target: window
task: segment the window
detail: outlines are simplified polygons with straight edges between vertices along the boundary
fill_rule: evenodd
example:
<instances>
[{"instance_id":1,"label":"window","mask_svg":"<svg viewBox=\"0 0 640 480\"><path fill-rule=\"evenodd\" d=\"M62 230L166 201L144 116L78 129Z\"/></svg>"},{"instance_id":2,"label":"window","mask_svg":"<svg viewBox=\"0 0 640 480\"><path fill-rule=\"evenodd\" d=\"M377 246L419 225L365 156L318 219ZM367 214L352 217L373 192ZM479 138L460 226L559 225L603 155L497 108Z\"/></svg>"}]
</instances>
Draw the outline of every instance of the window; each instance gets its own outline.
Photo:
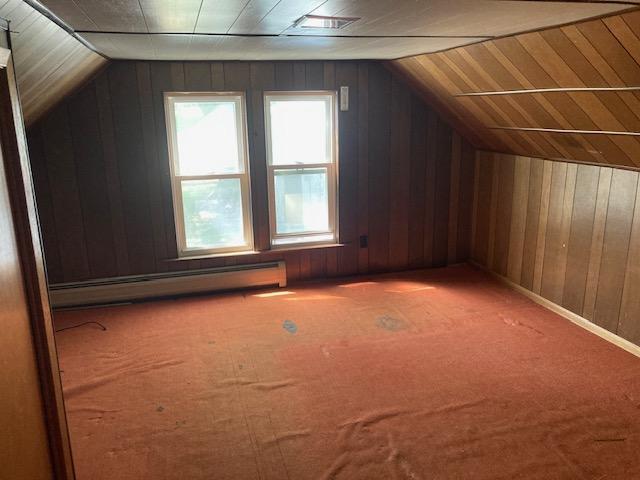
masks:
<instances>
[{"instance_id":1,"label":"window","mask_svg":"<svg viewBox=\"0 0 640 480\"><path fill-rule=\"evenodd\" d=\"M336 241L337 180L336 175L335 92L270 92L265 95L265 114L271 243L273 247L301 243L328 243Z\"/></svg>"},{"instance_id":2,"label":"window","mask_svg":"<svg viewBox=\"0 0 640 480\"><path fill-rule=\"evenodd\" d=\"M165 93L165 103L167 123L175 220L179 256L252 250L253 240L251 221L247 144L244 98L243 93Z\"/></svg>"}]
</instances>

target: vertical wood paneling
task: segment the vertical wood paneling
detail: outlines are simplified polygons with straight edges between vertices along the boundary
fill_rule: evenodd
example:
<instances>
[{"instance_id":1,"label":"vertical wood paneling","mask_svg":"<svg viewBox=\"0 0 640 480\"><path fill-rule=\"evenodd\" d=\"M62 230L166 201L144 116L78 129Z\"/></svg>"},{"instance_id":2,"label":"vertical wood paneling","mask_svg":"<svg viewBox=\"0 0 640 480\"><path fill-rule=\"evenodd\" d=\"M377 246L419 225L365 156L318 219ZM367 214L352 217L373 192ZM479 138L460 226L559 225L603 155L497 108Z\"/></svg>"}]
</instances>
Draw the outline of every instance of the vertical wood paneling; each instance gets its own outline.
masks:
<instances>
[{"instance_id":1,"label":"vertical wood paneling","mask_svg":"<svg viewBox=\"0 0 640 480\"><path fill-rule=\"evenodd\" d=\"M570 230L570 223L576 179L576 164L570 164L555 162L553 167L547 224L545 251L541 289L541 295L551 300L555 303L561 304L562 300L567 259L567 246Z\"/></svg>"},{"instance_id":2,"label":"vertical wood paneling","mask_svg":"<svg viewBox=\"0 0 640 480\"><path fill-rule=\"evenodd\" d=\"M82 91L64 102L57 116L47 117L32 127L33 157L38 196L46 204L41 213L52 282L107 276L194 269L284 259L291 281L329 276L439 265L466 260L469 253L475 163L474 150L388 70L376 62L121 62L115 62ZM258 254L177 260L163 96L166 91L246 91L254 230ZM350 87L350 109L339 113L339 229L341 246L287 251L269 251L263 100L264 90L311 89L337 89L342 85ZM360 247L360 236L368 237L368 246Z\"/></svg>"},{"instance_id":3,"label":"vertical wood paneling","mask_svg":"<svg viewBox=\"0 0 640 480\"><path fill-rule=\"evenodd\" d=\"M511 223L512 201L514 181L514 162L510 161L499 161L497 165L497 190L495 198L496 206L494 237L493 268L502 275L506 275L507 271L509 248L509 237L511 229Z\"/></svg>"},{"instance_id":4,"label":"vertical wood paneling","mask_svg":"<svg viewBox=\"0 0 640 480\"><path fill-rule=\"evenodd\" d=\"M126 275L129 271L129 263L121 195L121 192L117 161L111 104L111 99L109 89L108 76L104 74L97 78L95 82L98 114L98 127L100 132L105 170L105 178L110 209L110 221L116 257L116 263L118 275Z\"/></svg>"},{"instance_id":5,"label":"vertical wood paneling","mask_svg":"<svg viewBox=\"0 0 640 480\"><path fill-rule=\"evenodd\" d=\"M151 220L153 232L156 266L157 271L166 271L168 267L167 263L161 259L167 259L167 239L165 231L166 226L165 221L164 205L162 199L160 175L160 163L155 128L156 122L153 104L153 97L150 68L148 62L138 62L136 66L138 85L138 92L141 112L142 132L145 156L145 165L147 172L147 183L150 205L157 206L151 209ZM187 88L194 88L199 85L203 88L210 88L210 70L206 64L205 76L197 76L189 69Z\"/></svg>"},{"instance_id":6,"label":"vertical wood paneling","mask_svg":"<svg viewBox=\"0 0 640 480\"><path fill-rule=\"evenodd\" d=\"M510 245L506 277L520 285L614 333L636 343L640 342L639 260L640 254L640 214L637 202L640 197L640 185L637 172L484 152L477 152L478 167L475 173L478 190L475 194L479 206L490 204L489 208L474 208L476 216L472 259L503 276L501 258L504 244ZM511 229L501 228L501 204L508 200L511 207ZM510 171L514 172L511 196L501 192L509 191ZM495 244L493 263L490 256L490 243Z\"/></svg>"},{"instance_id":7,"label":"vertical wood paneling","mask_svg":"<svg viewBox=\"0 0 640 480\"><path fill-rule=\"evenodd\" d=\"M488 237L487 260L487 266L494 266L494 258L496 247L496 228L497 222L498 200L499 177L500 171L500 156L497 158L490 157L490 161L492 164L491 175L490 199L488 203L489 207Z\"/></svg>"},{"instance_id":8,"label":"vertical wood paneling","mask_svg":"<svg viewBox=\"0 0 640 480\"><path fill-rule=\"evenodd\" d=\"M475 150L469 142L462 138L462 146L460 172L460 178L459 193L457 203L457 209L458 211L456 221L457 241L455 262L465 261L469 258L471 250L471 239L472 233L474 192L475 184L474 176L476 165L475 154Z\"/></svg>"},{"instance_id":9,"label":"vertical wood paneling","mask_svg":"<svg viewBox=\"0 0 640 480\"><path fill-rule=\"evenodd\" d=\"M256 250L264 250L268 248L270 241L269 237L267 177L264 115L264 105L263 96L265 91L285 88L276 82L274 64L256 63L251 63L251 92L246 101L251 104L251 127L250 134L252 139L250 153L250 164L251 188L255 246Z\"/></svg>"},{"instance_id":10,"label":"vertical wood paneling","mask_svg":"<svg viewBox=\"0 0 640 480\"><path fill-rule=\"evenodd\" d=\"M79 204L81 208L86 242L90 276L94 278L117 276L115 250L110 225L101 220L110 216L102 146L98 124L93 120L98 116L95 89L89 86L80 91L69 103L69 127L71 131L79 197Z\"/></svg>"},{"instance_id":11,"label":"vertical wood paneling","mask_svg":"<svg viewBox=\"0 0 640 480\"><path fill-rule=\"evenodd\" d=\"M593 232L590 245L589 258L589 262L582 316L592 321L594 314L601 262L604 236L610 191L611 182L613 170L609 168L601 168L599 173L598 188L594 218Z\"/></svg>"},{"instance_id":12,"label":"vertical wood paneling","mask_svg":"<svg viewBox=\"0 0 640 480\"><path fill-rule=\"evenodd\" d=\"M638 180L638 173L615 169L612 174L611 189L607 213L599 278L593 321L608 330L615 332L618 324L618 318L624 282L624 273L626 265L635 201L635 196Z\"/></svg>"},{"instance_id":13,"label":"vertical wood paneling","mask_svg":"<svg viewBox=\"0 0 640 480\"><path fill-rule=\"evenodd\" d=\"M427 125L427 108L415 98L411 103L411 124L410 153L411 157L410 178L410 207L409 218L422 220L409 222L409 265L413 267L421 266L424 261L424 236L431 231L425 228L425 181L426 159Z\"/></svg>"},{"instance_id":14,"label":"vertical wood paneling","mask_svg":"<svg viewBox=\"0 0 640 480\"><path fill-rule=\"evenodd\" d=\"M139 137L142 125L141 121L139 100L137 92L137 77L134 63L130 62L116 63L108 70L116 151L122 198L122 202L129 255L129 265L131 275L155 270L155 253L147 184L147 173L144 162L144 146ZM132 159L141 159L133 162Z\"/></svg>"},{"instance_id":15,"label":"vertical wood paneling","mask_svg":"<svg viewBox=\"0 0 640 480\"><path fill-rule=\"evenodd\" d=\"M369 270L374 271L381 271L387 269L389 262L389 210L390 140L391 80L389 72L379 65L370 65L368 84L369 88L368 123L369 145L369 207L372 214L369 218Z\"/></svg>"},{"instance_id":16,"label":"vertical wood paneling","mask_svg":"<svg viewBox=\"0 0 640 480\"><path fill-rule=\"evenodd\" d=\"M567 264L564 282L564 288L562 304L565 308L575 312L580 312L583 306L589 260L589 255L593 231L593 226L596 203L599 172L599 167L582 165L578 166L569 240L567 248Z\"/></svg>"},{"instance_id":17,"label":"vertical wood paneling","mask_svg":"<svg viewBox=\"0 0 640 480\"><path fill-rule=\"evenodd\" d=\"M358 168L359 148L358 133L360 128L359 121L359 96L354 94L358 89L358 67L356 63L350 62L337 62L336 67L336 87L347 86L351 92L349 110L339 113L338 125L339 132L339 240L347 246L337 251L338 259L338 272L343 275L355 274L358 270L358 253L359 249L358 234Z\"/></svg>"},{"instance_id":18,"label":"vertical wood paneling","mask_svg":"<svg viewBox=\"0 0 640 480\"><path fill-rule=\"evenodd\" d=\"M41 134L40 130L30 131L27 139L29 147L30 157L32 164L34 187L35 191L38 192L37 207L41 231L48 233L42 236L48 278L62 278L63 273L53 210L53 202L50 189L46 163L43 152L43 148ZM51 252L48 256L46 252Z\"/></svg>"},{"instance_id":19,"label":"vertical wood paneling","mask_svg":"<svg viewBox=\"0 0 640 480\"><path fill-rule=\"evenodd\" d=\"M279 90L292 90L294 87L294 80L293 63L289 62L279 62L275 64L275 78L276 88Z\"/></svg>"},{"instance_id":20,"label":"vertical wood paneling","mask_svg":"<svg viewBox=\"0 0 640 480\"><path fill-rule=\"evenodd\" d=\"M358 236L364 238L368 238L369 230L369 120L369 64L364 62L358 62L358 69L358 177ZM358 257L358 272L363 273L369 271L369 246L359 246Z\"/></svg>"},{"instance_id":21,"label":"vertical wood paneling","mask_svg":"<svg viewBox=\"0 0 640 480\"><path fill-rule=\"evenodd\" d=\"M533 289L534 276L537 246L539 220L542 194L543 168L544 164L542 160L532 158L530 161L530 169L528 179L528 188L523 246L520 280L522 286L529 289Z\"/></svg>"},{"instance_id":22,"label":"vertical wood paneling","mask_svg":"<svg viewBox=\"0 0 640 480\"><path fill-rule=\"evenodd\" d=\"M455 263L457 255L458 239L458 217L459 203L461 166L462 158L462 140L458 133L453 133L452 140L451 161L450 182L449 193L450 191L449 204L448 241L448 246L447 257L448 263Z\"/></svg>"},{"instance_id":23,"label":"vertical wood paneling","mask_svg":"<svg viewBox=\"0 0 640 480\"><path fill-rule=\"evenodd\" d=\"M448 258L448 246L450 194L451 170L452 138L452 129L440 119L438 119L437 126L436 148L435 189L433 240L433 266L446 266Z\"/></svg>"},{"instance_id":24,"label":"vertical wood paneling","mask_svg":"<svg viewBox=\"0 0 640 480\"><path fill-rule=\"evenodd\" d=\"M53 206L53 215L56 228L60 261L63 267L61 281L68 281L79 280L89 278L90 274L86 245L85 231L80 203L75 166L75 160L68 118L67 105L63 104L55 108L45 119L42 124L42 132L43 152L47 168L49 184Z\"/></svg>"},{"instance_id":25,"label":"vertical wood paneling","mask_svg":"<svg viewBox=\"0 0 640 480\"><path fill-rule=\"evenodd\" d=\"M547 224L549 209L550 196L553 162L545 160L543 164L542 189L541 194L541 201L538 218L538 224L534 268L533 287L533 291L538 294L541 292L542 284L543 267L545 255Z\"/></svg>"},{"instance_id":26,"label":"vertical wood paneling","mask_svg":"<svg viewBox=\"0 0 640 480\"><path fill-rule=\"evenodd\" d=\"M522 263L524 248L524 240L529 189L530 163L530 158L518 156L515 160L513 189L508 253L507 272L506 276L511 280L517 283L521 282Z\"/></svg>"},{"instance_id":27,"label":"vertical wood paneling","mask_svg":"<svg viewBox=\"0 0 640 480\"><path fill-rule=\"evenodd\" d=\"M491 208L492 184L494 161L484 152L477 152L478 166L475 174L478 179L477 183L478 187L476 205L474 209L476 213L475 226L474 250L471 257L484 265L489 265L489 259L488 255L491 219Z\"/></svg>"},{"instance_id":28,"label":"vertical wood paneling","mask_svg":"<svg viewBox=\"0 0 640 480\"><path fill-rule=\"evenodd\" d=\"M393 77L391 87L391 103L390 152L392 152L390 160L389 181L389 268L394 269L400 269L408 265L408 236L410 191L408 187L410 183L410 167L411 107L410 103L411 97L410 93L398 79Z\"/></svg>"},{"instance_id":29,"label":"vertical wood paneling","mask_svg":"<svg viewBox=\"0 0 640 480\"><path fill-rule=\"evenodd\" d=\"M159 179L157 184L160 191L161 199L160 204L156 205L156 209L161 210L163 215L167 258L158 260L164 263L169 259L177 257L177 248L171 187L164 105L164 91L173 91L173 85L171 79L171 67L169 63L159 63L151 62L150 66L151 84L151 92L153 104L154 136L158 156L156 166ZM172 269L179 267L171 263L166 268Z\"/></svg>"},{"instance_id":30,"label":"vertical wood paneling","mask_svg":"<svg viewBox=\"0 0 640 480\"><path fill-rule=\"evenodd\" d=\"M436 190L436 165L438 161L438 119L433 111L428 111L426 136L427 140L426 151L426 159L424 185L425 191L425 210L424 223L425 227L423 248L425 265L430 266L434 266L434 248L435 228Z\"/></svg>"},{"instance_id":31,"label":"vertical wood paneling","mask_svg":"<svg viewBox=\"0 0 640 480\"><path fill-rule=\"evenodd\" d=\"M626 267L626 272L623 290L622 304L618 321L617 333L624 338L639 345L640 343L640 235L640 185L639 183L636 193L635 205L629 250Z\"/></svg>"}]
</instances>

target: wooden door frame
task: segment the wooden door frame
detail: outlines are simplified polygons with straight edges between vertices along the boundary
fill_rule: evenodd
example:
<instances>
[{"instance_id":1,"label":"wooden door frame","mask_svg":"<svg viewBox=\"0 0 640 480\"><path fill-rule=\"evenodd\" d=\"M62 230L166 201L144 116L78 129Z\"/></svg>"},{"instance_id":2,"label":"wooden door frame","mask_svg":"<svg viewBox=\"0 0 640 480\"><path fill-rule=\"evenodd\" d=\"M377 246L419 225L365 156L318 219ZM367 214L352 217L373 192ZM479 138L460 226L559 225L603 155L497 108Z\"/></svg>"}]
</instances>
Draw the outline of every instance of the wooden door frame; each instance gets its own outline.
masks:
<instances>
[{"instance_id":1,"label":"wooden door frame","mask_svg":"<svg viewBox=\"0 0 640 480\"><path fill-rule=\"evenodd\" d=\"M24 281L24 289L28 306L44 407L44 414L54 479L71 480L75 478L55 342L53 323L49 301L44 257L23 119L10 50L0 46L0 141L4 160L7 185Z\"/></svg>"}]
</instances>

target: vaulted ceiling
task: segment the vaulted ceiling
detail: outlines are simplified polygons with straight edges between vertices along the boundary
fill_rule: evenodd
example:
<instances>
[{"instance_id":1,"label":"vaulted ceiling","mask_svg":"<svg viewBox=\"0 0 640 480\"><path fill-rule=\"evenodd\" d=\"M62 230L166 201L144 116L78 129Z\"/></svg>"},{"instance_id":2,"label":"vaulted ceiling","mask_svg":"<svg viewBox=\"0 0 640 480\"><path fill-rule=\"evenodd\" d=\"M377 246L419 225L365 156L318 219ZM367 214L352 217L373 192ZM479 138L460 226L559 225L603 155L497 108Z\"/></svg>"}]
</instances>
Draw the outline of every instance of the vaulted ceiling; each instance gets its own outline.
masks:
<instances>
[{"instance_id":1,"label":"vaulted ceiling","mask_svg":"<svg viewBox=\"0 0 640 480\"><path fill-rule=\"evenodd\" d=\"M640 10L551 29L492 40L439 53L415 56L390 62L390 66L403 74L431 101L438 106L477 147L502 152L554 159L563 159L636 168L640 168Z\"/></svg>"},{"instance_id":2,"label":"vaulted ceiling","mask_svg":"<svg viewBox=\"0 0 640 480\"><path fill-rule=\"evenodd\" d=\"M26 125L30 124L55 103L73 90L106 63L106 59L95 53L50 20L21 0L0 0L0 17L7 19L10 23L13 57L19 91Z\"/></svg>"},{"instance_id":3,"label":"vaulted ceiling","mask_svg":"<svg viewBox=\"0 0 640 480\"><path fill-rule=\"evenodd\" d=\"M0 16L11 20L14 59L26 122L30 123L96 72L110 58L182 60L341 59L369 58L388 59L410 56L389 62L457 123L459 130L481 148L528 155L631 166L639 164L640 107L638 57L639 13L625 13L640 1L610 1L394 0L170 0L0 0ZM341 31L300 29L291 25L304 13L361 18ZM596 17L600 19L574 24L570 23Z\"/></svg>"}]
</instances>

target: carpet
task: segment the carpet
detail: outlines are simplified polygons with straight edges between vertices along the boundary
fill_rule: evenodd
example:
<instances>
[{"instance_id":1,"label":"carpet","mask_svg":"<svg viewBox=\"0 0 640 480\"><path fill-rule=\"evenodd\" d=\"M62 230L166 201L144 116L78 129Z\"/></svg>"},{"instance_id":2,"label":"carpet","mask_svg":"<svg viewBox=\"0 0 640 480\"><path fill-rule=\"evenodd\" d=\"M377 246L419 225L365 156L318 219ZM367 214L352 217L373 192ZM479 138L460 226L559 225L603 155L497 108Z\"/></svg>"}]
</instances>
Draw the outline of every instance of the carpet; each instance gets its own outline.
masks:
<instances>
[{"instance_id":1,"label":"carpet","mask_svg":"<svg viewBox=\"0 0 640 480\"><path fill-rule=\"evenodd\" d=\"M55 313L57 329L93 320L107 327L90 324L61 331L56 334L74 457L79 480L134 479L296 480L315 479L375 480L380 479L584 479L603 480L640 478L640 360L499 284L483 272L466 266L308 283L284 289L249 291Z\"/></svg>"}]
</instances>

